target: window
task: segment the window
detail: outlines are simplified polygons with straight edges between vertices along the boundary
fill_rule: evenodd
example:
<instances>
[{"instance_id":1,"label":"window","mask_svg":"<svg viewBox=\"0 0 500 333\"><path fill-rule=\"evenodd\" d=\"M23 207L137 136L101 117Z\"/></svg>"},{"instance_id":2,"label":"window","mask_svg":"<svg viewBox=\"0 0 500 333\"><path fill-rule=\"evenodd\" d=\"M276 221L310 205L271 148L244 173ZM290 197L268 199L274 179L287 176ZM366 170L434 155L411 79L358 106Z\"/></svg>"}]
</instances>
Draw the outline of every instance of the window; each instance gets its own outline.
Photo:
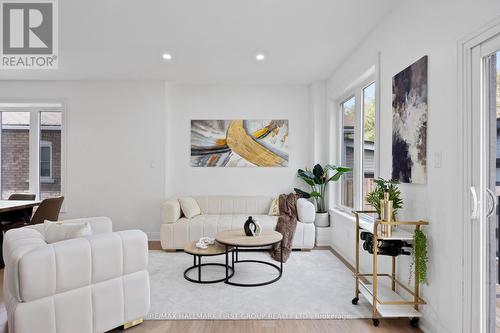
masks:
<instances>
[{"instance_id":1,"label":"window","mask_svg":"<svg viewBox=\"0 0 500 333\"><path fill-rule=\"evenodd\" d=\"M60 196L62 192L62 105L54 103L50 104L0 103L0 118L1 122L0 133L0 149L1 175L0 179L1 199L7 199L12 193L35 193L39 199Z\"/></svg>"},{"instance_id":2,"label":"window","mask_svg":"<svg viewBox=\"0 0 500 333\"><path fill-rule=\"evenodd\" d=\"M355 125L355 97L352 97L342 103L341 107L342 113L342 128L343 132L342 139L342 165L352 168L354 167L354 147ZM353 173L351 172L344 175L341 179L341 205L345 207L352 208L354 207L354 190Z\"/></svg>"},{"instance_id":3,"label":"window","mask_svg":"<svg viewBox=\"0 0 500 333\"><path fill-rule=\"evenodd\" d=\"M373 207L366 201L366 197L374 188L375 166L375 153L376 131L375 97L375 83L372 83L363 89L363 104L362 108L363 116L363 154L362 158L363 174L362 192L363 196L362 200L363 204L363 210L373 210Z\"/></svg>"},{"instance_id":4,"label":"window","mask_svg":"<svg viewBox=\"0 0 500 333\"><path fill-rule=\"evenodd\" d=\"M0 112L1 122L1 143L0 147L1 153L1 176L0 180L1 194L1 199L7 199L11 194L18 193L30 193L29 182L30 175L29 174L30 146L30 112Z\"/></svg>"},{"instance_id":5,"label":"window","mask_svg":"<svg viewBox=\"0 0 500 333\"><path fill-rule=\"evenodd\" d=\"M341 128L340 145L339 145L341 165L351 168L352 172L346 174L341 178L340 187L340 206L347 210L357 209L368 210L372 210L371 205L366 202L366 195L374 189L374 180L377 174L376 151L376 97L375 99L376 86L374 82L365 80L364 83L359 85L351 91L349 97L340 103L341 121Z\"/></svg>"},{"instance_id":6,"label":"window","mask_svg":"<svg viewBox=\"0 0 500 333\"><path fill-rule=\"evenodd\" d=\"M40 151L40 178L39 191L41 199L58 196L61 196L61 140L62 118L62 112L46 111L39 112Z\"/></svg>"},{"instance_id":7,"label":"window","mask_svg":"<svg viewBox=\"0 0 500 333\"><path fill-rule=\"evenodd\" d=\"M40 178L42 182L45 181L50 181L52 178L52 143L47 141L41 141L40 144Z\"/></svg>"}]
</instances>

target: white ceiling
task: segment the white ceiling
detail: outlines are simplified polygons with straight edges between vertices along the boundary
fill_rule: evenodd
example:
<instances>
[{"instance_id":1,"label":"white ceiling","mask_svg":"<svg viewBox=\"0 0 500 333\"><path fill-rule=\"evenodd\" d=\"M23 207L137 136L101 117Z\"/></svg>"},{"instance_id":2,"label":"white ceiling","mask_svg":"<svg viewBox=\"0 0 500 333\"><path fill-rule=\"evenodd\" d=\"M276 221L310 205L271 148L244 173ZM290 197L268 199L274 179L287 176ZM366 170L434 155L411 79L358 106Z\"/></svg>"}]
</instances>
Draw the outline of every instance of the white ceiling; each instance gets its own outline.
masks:
<instances>
[{"instance_id":1,"label":"white ceiling","mask_svg":"<svg viewBox=\"0 0 500 333\"><path fill-rule=\"evenodd\" d=\"M159 79L181 83L284 83L301 84L327 78L338 65L396 4L396 0L148 0L59 0L59 69L50 71L0 71L0 79ZM164 51L173 54L173 61L165 62L161 56ZM267 59L262 62L255 61L256 53L264 53Z\"/></svg>"}]
</instances>

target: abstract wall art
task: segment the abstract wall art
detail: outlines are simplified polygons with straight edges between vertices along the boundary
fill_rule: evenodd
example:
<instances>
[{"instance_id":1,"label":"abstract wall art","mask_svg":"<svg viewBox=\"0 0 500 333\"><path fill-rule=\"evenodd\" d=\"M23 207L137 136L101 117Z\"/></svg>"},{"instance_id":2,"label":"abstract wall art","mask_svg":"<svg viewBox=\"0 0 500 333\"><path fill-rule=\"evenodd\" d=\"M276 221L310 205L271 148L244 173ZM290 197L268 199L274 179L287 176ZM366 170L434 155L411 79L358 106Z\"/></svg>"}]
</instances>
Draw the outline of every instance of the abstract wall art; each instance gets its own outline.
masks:
<instances>
[{"instance_id":1,"label":"abstract wall art","mask_svg":"<svg viewBox=\"0 0 500 333\"><path fill-rule=\"evenodd\" d=\"M288 167L288 143L289 131L288 120L191 120L191 166L196 167Z\"/></svg>"},{"instance_id":2,"label":"abstract wall art","mask_svg":"<svg viewBox=\"0 0 500 333\"><path fill-rule=\"evenodd\" d=\"M392 178L404 183L425 184L427 176L426 164L427 136L428 102L428 57L426 55L393 77L392 86L392 107L393 111L392 132Z\"/></svg>"}]
</instances>

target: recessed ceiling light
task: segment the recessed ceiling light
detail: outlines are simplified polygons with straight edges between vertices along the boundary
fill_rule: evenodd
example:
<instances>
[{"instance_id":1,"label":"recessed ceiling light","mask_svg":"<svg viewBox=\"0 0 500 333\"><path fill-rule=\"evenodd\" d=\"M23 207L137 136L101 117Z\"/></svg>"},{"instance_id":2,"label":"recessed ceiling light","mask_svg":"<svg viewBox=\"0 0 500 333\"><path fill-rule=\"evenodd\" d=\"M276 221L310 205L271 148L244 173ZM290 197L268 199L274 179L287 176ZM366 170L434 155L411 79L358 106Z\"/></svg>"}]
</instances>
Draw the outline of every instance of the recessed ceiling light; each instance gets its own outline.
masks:
<instances>
[{"instance_id":1,"label":"recessed ceiling light","mask_svg":"<svg viewBox=\"0 0 500 333\"><path fill-rule=\"evenodd\" d=\"M168 53L164 53L163 55L162 53L162 58L165 60L170 60L172 59L172 55Z\"/></svg>"},{"instance_id":2,"label":"recessed ceiling light","mask_svg":"<svg viewBox=\"0 0 500 333\"><path fill-rule=\"evenodd\" d=\"M260 53L261 54L257 54L255 58L256 58L257 61L261 61L265 60L265 55Z\"/></svg>"}]
</instances>

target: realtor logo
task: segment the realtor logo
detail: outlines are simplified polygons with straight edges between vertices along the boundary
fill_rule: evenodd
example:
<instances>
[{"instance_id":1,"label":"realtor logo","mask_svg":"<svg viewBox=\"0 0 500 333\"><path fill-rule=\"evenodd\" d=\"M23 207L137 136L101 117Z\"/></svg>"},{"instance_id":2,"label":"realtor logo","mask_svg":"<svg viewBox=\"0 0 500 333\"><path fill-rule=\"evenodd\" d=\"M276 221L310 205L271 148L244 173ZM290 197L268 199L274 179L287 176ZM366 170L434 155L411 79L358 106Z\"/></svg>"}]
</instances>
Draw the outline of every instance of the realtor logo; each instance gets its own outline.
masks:
<instances>
[{"instance_id":1,"label":"realtor logo","mask_svg":"<svg viewBox=\"0 0 500 333\"><path fill-rule=\"evenodd\" d=\"M0 69L56 69L58 64L57 45L57 5L56 0L36 0L24 1L0 0L1 34L0 65Z\"/></svg>"}]
</instances>

